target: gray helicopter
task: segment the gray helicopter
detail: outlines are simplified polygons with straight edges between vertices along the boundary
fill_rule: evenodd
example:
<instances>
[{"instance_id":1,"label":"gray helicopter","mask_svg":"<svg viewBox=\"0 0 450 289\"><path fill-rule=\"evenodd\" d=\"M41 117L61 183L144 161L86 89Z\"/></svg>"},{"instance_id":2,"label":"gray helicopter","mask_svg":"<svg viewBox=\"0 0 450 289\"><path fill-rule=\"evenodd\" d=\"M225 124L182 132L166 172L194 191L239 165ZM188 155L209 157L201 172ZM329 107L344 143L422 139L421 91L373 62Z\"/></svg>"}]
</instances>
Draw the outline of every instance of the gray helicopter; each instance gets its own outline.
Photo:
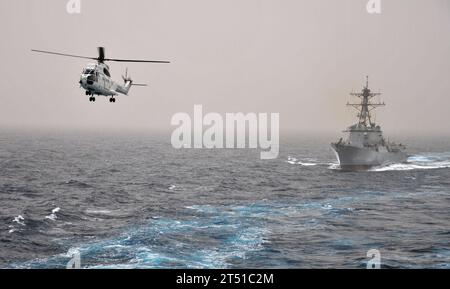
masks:
<instances>
[{"instance_id":1,"label":"gray helicopter","mask_svg":"<svg viewBox=\"0 0 450 289\"><path fill-rule=\"evenodd\" d=\"M144 84L135 84L129 76L128 78L128 68L126 71L125 76L122 76L124 83L123 85L112 80L109 67L105 62L109 61L120 62L149 63L171 63L167 61L132 60L130 59L119 59L105 58L105 47L98 47L98 57L89 57L38 50L31 49L35 52L62 56L96 60L98 63L90 63L84 68L79 81L80 86L84 89L87 96L90 96L88 101L95 102L95 95L109 97L109 101L113 104L116 100L115 97L119 94L128 95L129 91L132 86L147 86Z\"/></svg>"}]
</instances>

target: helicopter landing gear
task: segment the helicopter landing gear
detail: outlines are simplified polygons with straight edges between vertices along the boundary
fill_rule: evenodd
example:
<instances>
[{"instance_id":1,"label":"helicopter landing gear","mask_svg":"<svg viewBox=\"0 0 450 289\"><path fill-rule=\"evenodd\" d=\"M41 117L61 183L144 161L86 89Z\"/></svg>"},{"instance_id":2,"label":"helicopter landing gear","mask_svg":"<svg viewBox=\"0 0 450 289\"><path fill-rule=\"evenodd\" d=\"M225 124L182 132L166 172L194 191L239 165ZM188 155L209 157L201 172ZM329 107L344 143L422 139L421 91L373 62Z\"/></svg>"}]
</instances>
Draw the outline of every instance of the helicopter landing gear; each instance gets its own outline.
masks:
<instances>
[{"instance_id":1,"label":"helicopter landing gear","mask_svg":"<svg viewBox=\"0 0 450 289\"><path fill-rule=\"evenodd\" d=\"M114 97L112 97L109 99L110 103L115 103L116 101Z\"/></svg>"},{"instance_id":2,"label":"helicopter landing gear","mask_svg":"<svg viewBox=\"0 0 450 289\"><path fill-rule=\"evenodd\" d=\"M89 100L91 102L95 102L95 97L90 97Z\"/></svg>"}]
</instances>

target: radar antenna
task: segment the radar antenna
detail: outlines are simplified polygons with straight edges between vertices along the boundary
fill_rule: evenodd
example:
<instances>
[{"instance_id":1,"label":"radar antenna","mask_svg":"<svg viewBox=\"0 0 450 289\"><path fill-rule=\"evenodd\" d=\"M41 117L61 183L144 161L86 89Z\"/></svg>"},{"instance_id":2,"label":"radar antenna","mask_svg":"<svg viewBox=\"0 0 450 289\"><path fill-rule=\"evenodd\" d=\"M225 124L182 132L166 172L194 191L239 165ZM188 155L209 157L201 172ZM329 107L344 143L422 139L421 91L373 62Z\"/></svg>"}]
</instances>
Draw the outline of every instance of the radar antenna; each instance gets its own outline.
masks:
<instances>
[{"instance_id":1,"label":"radar antenna","mask_svg":"<svg viewBox=\"0 0 450 289\"><path fill-rule=\"evenodd\" d=\"M370 126L371 127L375 127L375 123L372 119L371 112L378 107L385 106L385 103L372 103L371 101L373 97L381 95L381 93L373 93L369 88L369 78L367 75L366 80L366 85L360 93L350 93L350 95L355 96L361 99L361 103L347 103L347 106L350 106L359 111L357 115L359 119L359 124L366 127Z\"/></svg>"}]
</instances>

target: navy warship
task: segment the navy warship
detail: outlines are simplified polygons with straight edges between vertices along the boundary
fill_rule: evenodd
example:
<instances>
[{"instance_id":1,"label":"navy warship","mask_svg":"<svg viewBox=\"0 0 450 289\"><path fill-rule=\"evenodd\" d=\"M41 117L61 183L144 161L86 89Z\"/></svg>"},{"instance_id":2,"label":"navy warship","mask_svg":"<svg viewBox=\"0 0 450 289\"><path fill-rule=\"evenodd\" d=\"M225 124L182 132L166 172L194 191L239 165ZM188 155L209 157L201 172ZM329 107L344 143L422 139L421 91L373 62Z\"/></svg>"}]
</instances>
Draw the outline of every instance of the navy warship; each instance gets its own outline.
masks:
<instances>
[{"instance_id":1,"label":"navy warship","mask_svg":"<svg viewBox=\"0 0 450 289\"><path fill-rule=\"evenodd\" d=\"M360 93L351 93L350 95L358 97L361 103L347 103L347 105L358 110L358 122L343 132L349 135L345 140L341 139L337 142L331 144L339 162L341 169L345 170L366 169L377 166L393 163L399 163L406 162L407 158L406 148L404 145L391 142L385 140L380 126L375 124L371 112L378 107L385 106L385 103L373 103L372 100L375 96L382 95L379 93L373 93L369 88L369 82L367 77L366 85Z\"/></svg>"}]
</instances>

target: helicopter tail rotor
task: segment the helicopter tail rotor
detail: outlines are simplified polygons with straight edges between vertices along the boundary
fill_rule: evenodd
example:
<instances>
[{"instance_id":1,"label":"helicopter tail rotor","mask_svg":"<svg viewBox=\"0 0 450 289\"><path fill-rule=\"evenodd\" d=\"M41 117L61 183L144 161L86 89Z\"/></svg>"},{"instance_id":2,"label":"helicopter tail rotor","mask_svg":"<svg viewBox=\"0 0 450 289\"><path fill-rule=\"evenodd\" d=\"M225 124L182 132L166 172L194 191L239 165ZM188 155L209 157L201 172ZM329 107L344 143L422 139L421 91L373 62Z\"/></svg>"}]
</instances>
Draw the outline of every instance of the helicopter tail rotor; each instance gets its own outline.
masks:
<instances>
[{"instance_id":1,"label":"helicopter tail rotor","mask_svg":"<svg viewBox=\"0 0 450 289\"><path fill-rule=\"evenodd\" d=\"M128 76L128 68L126 68L125 75L122 75L122 77L125 83L130 82L132 82L131 78Z\"/></svg>"}]
</instances>

